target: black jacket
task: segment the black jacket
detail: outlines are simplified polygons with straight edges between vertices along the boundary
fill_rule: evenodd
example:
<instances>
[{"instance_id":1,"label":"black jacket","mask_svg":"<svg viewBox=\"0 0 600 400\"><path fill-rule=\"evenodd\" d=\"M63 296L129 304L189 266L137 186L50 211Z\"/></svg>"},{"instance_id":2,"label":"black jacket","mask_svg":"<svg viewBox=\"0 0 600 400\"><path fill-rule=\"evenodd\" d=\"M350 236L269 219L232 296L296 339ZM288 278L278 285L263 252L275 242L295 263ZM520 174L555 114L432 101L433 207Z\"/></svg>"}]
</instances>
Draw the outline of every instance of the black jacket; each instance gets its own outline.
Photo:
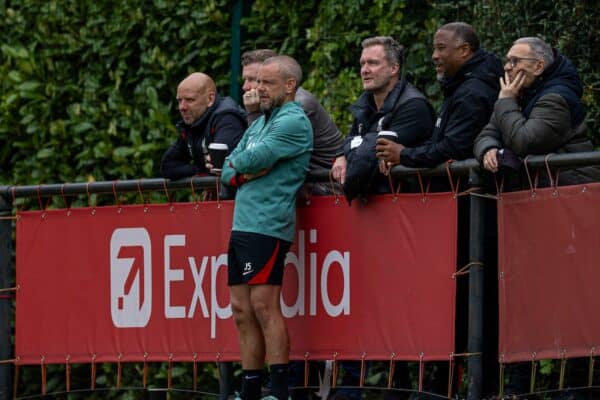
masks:
<instances>
[{"instance_id":1,"label":"black jacket","mask_svg":"<svg viewBox=\"0 0 600 400\"><path fill-rule=\"evenodd\" d=\"M170 179L178 179L208 172L205 167L205 156L208 152L208 145L213 142L227 144L230 152L236 147L247 127L246 114L237 104L234 100L228 97L223 98L217 95L214 104L196 121L192 125L188 125L181 121L176 125L180 134L176 140L166 151L161 161L160 172L161 176Z\"/></svg>"},{"instance_id":2,"label":"black jacket","mask_svg":"<svg viewBox=\"0 0 600 400\"><path fill-rule=\"evenodd\" d=\"M474 139L489 120L499 91L499 79L503 74L503 68L499 59L493 54L480 49L462 66L454 77L442 83L444 99L430 140L420 146L406 148L401 151L400 164L411 167L432 167L451 159L460 160L472 157Z\"/></svg>"},{"instance_id":3,"label":"black jacket","mask_svg":"<svg viewBox=\"0 0 600 400\"><path fill-rule=\"evenodd\" d=\"M423 94L406 81L401 79L394 87L385 100L380 110L376 108L372 94L367 92L362 94L355 104L351 106L350 110L355 118L354 122L341 150L345 156L348 163L344 188L345 193L349 201L359 194L366 194L372 192L380 193L389 191L389 181L378 170L378 163L375 153L376 136L380 130L390 130L396 132L398 136L398 142L408 146L420 144L430 137L433 126L433 109Z\"/></svg>"}]
</instances>

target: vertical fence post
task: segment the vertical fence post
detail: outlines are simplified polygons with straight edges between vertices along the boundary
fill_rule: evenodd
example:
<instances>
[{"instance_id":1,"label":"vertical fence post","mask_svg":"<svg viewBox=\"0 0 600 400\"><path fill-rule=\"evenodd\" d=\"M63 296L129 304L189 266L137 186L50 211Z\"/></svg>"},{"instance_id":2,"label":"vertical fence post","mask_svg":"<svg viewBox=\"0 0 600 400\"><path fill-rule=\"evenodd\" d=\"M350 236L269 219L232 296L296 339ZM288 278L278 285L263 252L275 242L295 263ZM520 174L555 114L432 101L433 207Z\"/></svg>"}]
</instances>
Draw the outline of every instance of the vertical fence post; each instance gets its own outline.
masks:
<instances>
[{"instance_id":1,"label":"vertical fence post","mask_svg":"<svg viewBox=\"0 0 600 400\"><path fill-rule=\"evenodd\" d=\"M12 276L12 220L8 219L0 219L0 288L7 288L11 286ZM12 345L11 336L13 323L12 300L13 296L11 292L5 292L0 294L0 360L7 360L12 358ZM12 382L13 364L0 364L0 399L7 399L12 397ZM0 195L0 217L7 217L11 215L12 209L11 201Z\"/></svg>"},{"instance_id":2,"label":"vertical fence post","mask_svg":"<svg viewBox=\"0 0 600 400\"><path fill-rule=\"evenodd\" d=\"M468 354L468 370L469 378L467 400L481 400L483 372L482 370L483 332L484 285L484 270L481 263L484 255L484 231L485 227L484 214L484 198L471 194L470 198L469 260L471 266L469 270L469 298L468 321ZM477 169L473 168L469 173L471 187L478 193L481 183L481 178Z\"/></svg>"}]
</instances>

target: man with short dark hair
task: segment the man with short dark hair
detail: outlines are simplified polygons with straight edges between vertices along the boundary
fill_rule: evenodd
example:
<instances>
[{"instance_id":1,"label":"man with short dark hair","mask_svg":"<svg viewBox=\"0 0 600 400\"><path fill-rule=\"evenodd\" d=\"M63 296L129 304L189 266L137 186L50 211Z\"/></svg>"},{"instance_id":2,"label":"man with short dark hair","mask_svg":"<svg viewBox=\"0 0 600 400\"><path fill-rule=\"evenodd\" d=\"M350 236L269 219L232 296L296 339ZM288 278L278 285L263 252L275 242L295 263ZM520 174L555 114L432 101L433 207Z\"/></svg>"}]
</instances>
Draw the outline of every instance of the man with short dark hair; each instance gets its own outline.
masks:
<instances>
[{"instance_id":1,"label":"man with short dark hair","mask_svg":"<svg viewBox=\"0 0 600 400\"><path fill-rule=\"evenodd\" d=\"M313 150L309 166L311 171L319 169L329 169L337 151L342 142L341 133L329 115L314 95L300 86L296 92L295 99L301 106L309 119L313 130ZM242 77L244 82L242 88L244 92L243 98L244 106L248 114L248 120L249 124L262 115L259 106L259 100L257 88L257 73L261 63L270 57L277 55L275 51L268 49L258 49L246 52L242 56Z\"/></svg>"},{"instance_id":2,"label":"man with short dark hair","mask_svg":"<svg viewBox=\"0 0 600 400\"><path fill-rule=\"evenodd\" d=\"M398 163L409 167L432 167L449 160L461 160L471 157L474 139L489 120L499 90L498 79L502 74L502 64L496 56L481 49L479 41L473 27L463 22L453 22L440 27L434 35L432 59L435 65L436 75L442 86L444 98L431 138L422 145L409 146L384 139L378 139L377 152L378 156L386 161L388 167Z\"/></svg>"},{"instance_id":3,"label":"man with short dark hair","mask_svg":"<svg viewBox=\"0 0 600 400\"><path fill-rule=\"evenodd\" d=\"M400 76L404 48L391 37L373 37L363 40L360 62L360 73L364 92L350 109L354 117L353 125L332 167L332 177L344 185L344 189L349 200L354 196L371 192L386 192L390 185L377 172L378 161L375 156L375 142L378 132L383 130L392 131L397 135L397 143L406 146L417 146L430 137L433 126L433 111L425 96Z\"/></svg>"},{"instance_id":4,"label":"man with short dark hair","mask_svg":"<svg viewBox=\"0 0 600 400\"><path fill-rule=\"evenodd\" d=\"M474 153L485 169L497 173L508 151L519 157L524 157L530 154L569 153L593 151L593 146L586 134L585 112L581 100L583 87L574 65L566 58L540 38L534 37L524 37L515 41L506 56L505 75L500 81L501 89L490 121L481 132L475 142ZM561 169L558 185L592 182L600 179L600 171L597 165L573 169ZM510 183L518 186L508 189L520 189L519 184L514 181Z\"/></svg>"},{"instance_id":5,"label":"man with short dark hair","mask_svg":"<svg viewBox=\"0 0 600 400\"><path fill-rule=\"evenodd\" d=\"M276 56L265 60L258 69L257 89L263 114L248 128L239 144L225 161L221 178L224 184L237 187L237 191L228 256L228 278L233 316L239 332L243 373L242 400L255 400L261 397L262 372L266 360L270 366L271 394L268 399L288 399L289 340L285 321L280 306L280 298L285 256L294 237L296 195L305 178L312 148L312 130L308 118L294 98L302 77L301 68L293 58L286 56Z\"/></svg>"},{"instance_id":6,"label":"man with short dark hair","mask_svg":"<svg viewBox=\"0 0 600 400\"><path fill-rule=\"evenodd\" d=\"M177 95L178 106L182 119L177 125L179 135L175 142L167 149L161 161L160 172L163 177L171 179L177 179L191 176L201 173L208 173L211 167L208 151L209 144L214 142L227 144L230 153L240 140L247 125L244 111L229 97L222 97L217 94L215 83L210 76L200 72L194 72L178 84Z\"/></svg>"}]
</instances>

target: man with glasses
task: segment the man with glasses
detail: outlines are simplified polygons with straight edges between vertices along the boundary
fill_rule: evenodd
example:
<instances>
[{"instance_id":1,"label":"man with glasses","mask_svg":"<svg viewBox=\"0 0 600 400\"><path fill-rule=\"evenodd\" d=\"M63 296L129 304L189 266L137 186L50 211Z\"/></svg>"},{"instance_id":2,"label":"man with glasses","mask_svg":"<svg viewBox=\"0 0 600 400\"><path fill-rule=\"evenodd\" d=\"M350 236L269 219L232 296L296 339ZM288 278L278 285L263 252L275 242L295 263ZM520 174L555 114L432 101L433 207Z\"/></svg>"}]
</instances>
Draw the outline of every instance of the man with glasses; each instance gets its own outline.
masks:
<instances>
[{"instance_id":1,"label":"man with glasses","mask_svg":"<svg viewBox=\"0 0 600 400\"><path fill-rule=\"evenodd\" d=\"M492 172L498 172L503 160L510 154L522 157L531 154L566 153L592 151L594 146L586 135L585 113L581 101L583 87L574 65L567 59L541 39L536 37L524 37L515 41L507 54L504 67L505 75L500 80L501 89L490 121L476 139L474 150L475 156L482 164L484 168ZM561 171L558 183L563 185L588 182L598 180L600 173L598 167L586 167ZM509 189L517 189L521 184L513 179L510 183Z\"/></svg>"}]
</instances>

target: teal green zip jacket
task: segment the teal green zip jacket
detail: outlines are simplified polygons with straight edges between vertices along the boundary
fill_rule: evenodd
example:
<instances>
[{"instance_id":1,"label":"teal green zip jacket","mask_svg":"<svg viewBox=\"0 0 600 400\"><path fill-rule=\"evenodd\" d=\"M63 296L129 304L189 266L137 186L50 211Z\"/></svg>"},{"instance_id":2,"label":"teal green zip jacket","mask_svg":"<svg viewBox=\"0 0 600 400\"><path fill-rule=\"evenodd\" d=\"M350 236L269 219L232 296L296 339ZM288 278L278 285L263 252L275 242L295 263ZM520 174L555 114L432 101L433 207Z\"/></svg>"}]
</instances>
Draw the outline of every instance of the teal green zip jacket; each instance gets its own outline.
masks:
<instances>
[{"instance_id":1,"label":"teal green zip jacket","mask_svg":"<svg viewBox=\"0 0 600 400\"><path fill-rule=\"evenodd\" d=\"M233 224L234 231L259 233L292 242L294 237L296 214L296 195L305 178L312 149L313 136L311 124L300 106L297 102L289 102L273 110L271 114L260 117L247 129L238 145L225 160L221 180L224 184L238 187L235 202Z\"/></svg>"}]
</instances>

